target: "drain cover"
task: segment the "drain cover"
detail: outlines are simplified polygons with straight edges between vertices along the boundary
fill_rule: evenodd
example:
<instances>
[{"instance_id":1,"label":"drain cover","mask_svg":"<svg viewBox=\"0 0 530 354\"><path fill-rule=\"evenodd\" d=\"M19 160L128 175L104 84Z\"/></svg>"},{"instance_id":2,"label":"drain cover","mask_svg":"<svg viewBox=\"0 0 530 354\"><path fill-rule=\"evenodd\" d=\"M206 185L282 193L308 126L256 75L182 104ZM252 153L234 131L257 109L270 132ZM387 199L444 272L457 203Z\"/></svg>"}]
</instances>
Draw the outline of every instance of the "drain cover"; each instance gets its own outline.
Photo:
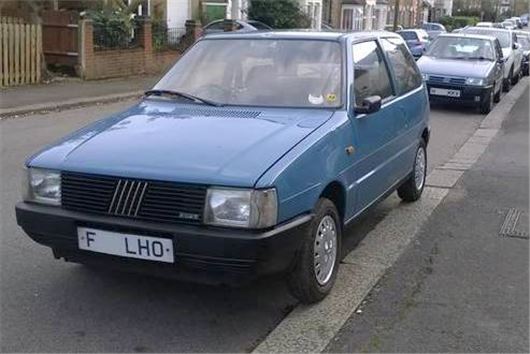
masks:
<instances>
[{"instance_id":1,"label":"drain cover","mask_svg":"<svg viewBox=\"0 0 530 354\"><path fill-rule=\"evenodd\" d=\"M520 227L519 222L521 219L522 211L515 208L510 208L506 214L499 233L500 236L507 237L520 238L527 239L529 238L528 229L528 221L526 217L526 222L523 222L526 226L523 231Z\"/></svg>"}]
</instances>

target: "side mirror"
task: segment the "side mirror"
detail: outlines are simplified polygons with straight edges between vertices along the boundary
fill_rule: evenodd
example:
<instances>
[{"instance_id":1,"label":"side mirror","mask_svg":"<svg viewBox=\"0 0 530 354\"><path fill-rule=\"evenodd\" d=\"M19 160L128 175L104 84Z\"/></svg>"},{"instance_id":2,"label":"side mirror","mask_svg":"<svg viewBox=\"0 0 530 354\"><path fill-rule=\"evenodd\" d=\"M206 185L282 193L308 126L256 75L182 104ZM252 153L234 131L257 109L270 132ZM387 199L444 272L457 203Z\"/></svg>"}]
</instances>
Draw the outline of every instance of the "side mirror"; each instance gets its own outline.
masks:
<instances>
[{"instance_id":1,"label":"side mirror","mask_svg":"<svg viewBox=\"0 0 530 354\"><path fill-rule=\"evenodd\" d=\"M513 45L513 49L517 50L522 46L518 43L514 43Z\"/></svg>"},{"instance_id":2,"label":"side mirror","mask_svg":"<svg viewBox=\"0 0 530 354\"><path fill-rule=\"evenodd\" d=\"M380 96L371 96L364 99L361 106L355 106L355 112L361 114L368 114L376 112L380 110L381 106L381 102L382 100Z\"/></svg>"},{"instance_id":3,"label":"side mirror","mask_svg":"<svg viewBox=\"0 0 530 354\"><path fill-rule=\"evenodd\" d=\"M506 58L502 57L498 59L498 63L503 64L505 61L505 59Z\"/></svg>"}]
</instances>

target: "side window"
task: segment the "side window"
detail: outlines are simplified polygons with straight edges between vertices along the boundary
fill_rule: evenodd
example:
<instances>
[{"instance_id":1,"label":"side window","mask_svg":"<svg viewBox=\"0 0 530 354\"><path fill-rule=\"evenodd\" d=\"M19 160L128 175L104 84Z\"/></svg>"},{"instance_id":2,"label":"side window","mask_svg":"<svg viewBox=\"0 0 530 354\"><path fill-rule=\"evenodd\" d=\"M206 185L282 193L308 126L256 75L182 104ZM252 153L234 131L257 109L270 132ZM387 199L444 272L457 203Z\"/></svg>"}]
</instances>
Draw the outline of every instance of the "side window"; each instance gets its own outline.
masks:
<instances>
[{"instance_id":1,"label":"side window","mask_svg":"<svg viewBox=\"0 0 530 354\"><path fill-rule=\"evenodd\" d=\"M421 74L412 56L406 48L405 44L400 40L396 38L383 38L381 41L383 45L383 48L388 55L391 67L392 67L394 72L397 86L398 94L401 95L414 89L422 85L422 81Z\"/></svg>"},{"instance_id":2,"label":"side window","mask_svg":"<svg viewBox=\"0 0 530 354\"><path fill-rule=\"evenodd\" d=\"M354 88L356 105L361 106L364 99L368 97L377 95L384 99L393 95L389 73L388 69L384 61L381 50L375 41L367 41L369 42L358 43L353 45L354 75Z\"/></svg>"},{"instance_id":3,"label":"side window","mask_svg":"<svg viewBox=\"0 0 530 354\"><path fill-rule=\"evenodd\" d=\"M498 40L499 39L495 39L494 44L495 42L495 48L497 55L497 59L499 59L503 58L503 56L502 49Z\"/></svg>"}]
</instances>

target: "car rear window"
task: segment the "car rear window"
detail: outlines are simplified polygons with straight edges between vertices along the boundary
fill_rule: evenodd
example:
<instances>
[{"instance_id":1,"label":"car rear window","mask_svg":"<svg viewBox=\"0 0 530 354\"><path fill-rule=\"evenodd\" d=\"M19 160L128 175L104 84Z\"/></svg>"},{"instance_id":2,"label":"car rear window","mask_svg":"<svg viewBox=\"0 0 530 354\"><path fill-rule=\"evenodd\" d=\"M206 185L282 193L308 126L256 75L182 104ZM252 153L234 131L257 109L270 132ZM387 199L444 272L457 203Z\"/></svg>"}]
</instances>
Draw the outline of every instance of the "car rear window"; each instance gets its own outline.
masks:
<instances>
[{"instance_id":1,"label":"car rear window","mask_svg":"<svg viewBox=\"0 0 530 354\"><path fill-rule=\"evenodd\" d=\"M398 33L406 40L417 40L418 38L418 36L416 32L412 31L404 31Z\"/></svg>"}]
</instances>

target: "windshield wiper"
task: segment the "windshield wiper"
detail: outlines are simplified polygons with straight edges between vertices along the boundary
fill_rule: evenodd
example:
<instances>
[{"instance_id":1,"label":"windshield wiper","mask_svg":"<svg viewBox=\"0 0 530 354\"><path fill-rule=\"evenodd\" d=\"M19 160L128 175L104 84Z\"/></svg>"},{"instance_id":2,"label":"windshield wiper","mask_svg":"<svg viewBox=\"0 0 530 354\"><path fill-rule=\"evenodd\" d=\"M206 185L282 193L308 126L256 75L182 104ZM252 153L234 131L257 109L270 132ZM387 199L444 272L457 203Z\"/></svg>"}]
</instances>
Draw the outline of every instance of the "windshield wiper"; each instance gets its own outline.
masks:
<instances>
[{"instance_id":1,"label":"windshield wiper","mask_svg":"<svg viewBox=\"0 0 530 354\"><path fill-rule=\"evenodd\" d=\"M162 95L173 96L183 98L191 101L198 102L208 105L218 107L220 107L224 105L210 100L198 97L187 93L172 90L168 90L152 89L154 90L149 90L145 92L145 96L164 96Z\"/></svg>"}]
</instances>

